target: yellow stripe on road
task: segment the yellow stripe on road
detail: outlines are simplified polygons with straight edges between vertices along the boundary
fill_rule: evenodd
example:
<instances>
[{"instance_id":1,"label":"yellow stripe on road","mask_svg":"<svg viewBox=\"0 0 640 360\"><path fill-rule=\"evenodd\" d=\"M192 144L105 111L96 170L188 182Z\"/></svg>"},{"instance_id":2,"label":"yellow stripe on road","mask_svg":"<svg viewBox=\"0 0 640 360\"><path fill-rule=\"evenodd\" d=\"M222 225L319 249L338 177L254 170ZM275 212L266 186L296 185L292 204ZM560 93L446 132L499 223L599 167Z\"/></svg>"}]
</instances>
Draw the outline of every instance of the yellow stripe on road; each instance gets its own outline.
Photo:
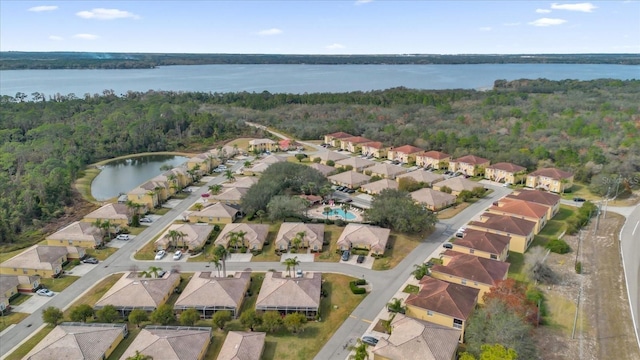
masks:
<instances>
[{"instance_id":1,"label":"yellow stripe on road","mask_svg":"<svg viewBox=\"0 0 640 360\"><path fill-rule=\"evenodd\" d=\"M370 324L373 322L371 320L363 319L361 319L362 321Z\"/></svg>"}]
</instances>

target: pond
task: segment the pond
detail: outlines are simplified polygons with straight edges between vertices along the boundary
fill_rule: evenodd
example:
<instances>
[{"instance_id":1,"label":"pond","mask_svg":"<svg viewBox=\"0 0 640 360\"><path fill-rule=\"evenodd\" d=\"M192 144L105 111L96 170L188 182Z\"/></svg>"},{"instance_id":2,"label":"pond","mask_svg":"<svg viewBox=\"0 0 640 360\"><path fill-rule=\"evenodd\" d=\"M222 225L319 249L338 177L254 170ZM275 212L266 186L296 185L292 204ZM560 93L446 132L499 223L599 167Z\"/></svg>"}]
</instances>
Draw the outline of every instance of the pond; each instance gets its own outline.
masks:
<instances>
[{"instance_id":1,"label":"pond","mask_svg":"<svg viewBox=\"0 0 640 360\"><path fill-rule=\"evenodd\" d=\"M91 194L96 200L103 201L117 196L121 193L126 193L150 179L164 172L160 169L163 165L167 165L173 168L185 163L188 159L187 157L170 155L145 155L132 158L111 161L103 166L99 175L93 181L91 185Z\"/></svg>"}]
</instances>

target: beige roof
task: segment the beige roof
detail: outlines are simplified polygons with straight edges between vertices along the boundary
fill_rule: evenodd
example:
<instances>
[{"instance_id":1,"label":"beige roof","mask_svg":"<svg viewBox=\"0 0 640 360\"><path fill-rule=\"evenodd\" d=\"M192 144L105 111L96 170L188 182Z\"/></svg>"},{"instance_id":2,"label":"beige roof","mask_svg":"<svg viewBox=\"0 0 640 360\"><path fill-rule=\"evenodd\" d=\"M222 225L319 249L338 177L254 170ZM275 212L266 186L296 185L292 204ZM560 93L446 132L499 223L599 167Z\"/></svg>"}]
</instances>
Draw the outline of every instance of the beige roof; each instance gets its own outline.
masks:
<instances>
[{"instance_id":1,"label":"beige roof","mask_svg":"<svg viewBox=\"0 0 640 360\"><path fill-rule=\"evenodd\" d=\"M180 295L175 304L175 308L210 308L214 307L233 308L238 309L244 298L244 294L249 285L251 272L237 272L234 277L215 277L214 272L196 272Z\"/></svg>"},{"instance_id":2,"label":"beige roof","mask_svg":"<svg viewBox=\"0 0 640 360\"><path fill-rule=\"evenodd\" d=\"M463 163L471 165L480 165L485 164L490 162L490 160L473 155L466 155L461 157L454 160L454 162L461 163Z\"/></svg>"},{"instance_id":3,"label":"beige roof","mask_svg":"<svg viewBox=\"0 0 640 360\"><path fill-rule=\"evenodd\" d=\"M315 169L322 173L325 176L327 176L332 173L336 171L336 169L335 168L330 166L317 163L314 163L308 166Z\"/></svg>"},{"instance_id":4,"label":"beige roof","mask_svg":"<svg viewBox=\"0 0 640 360\"><path fill-rule=\"evenodd\" d=\"M176 239L178 243L177 245L180 246L184 243L184 244L191 249L203 246L209 236L215 227L203 224L171 224L155 242L157 248L167 249L170 239L164 237L172 230L179 231L186 235L180 239Z\"/></svg>"},{"instance_id":5,"label":"beige roof","mask_svg":"<svg viewBox=\"0 0 640 360\"><path fill-rule=\"evenodd\" d=\"M229 187L244 188L248 189L259 181L259 178L251 176L245 176L241 177L236 177L234 182L226 182L221 185L224 187Z\"/></svg>"},{"instance_id":6,"label":"beige roof","mask_svg":"<svg viewBox=\"0 0 640 360\"><path fill-rule=\"evenodd\" d=\"M275 141L274 141L270 139L262 138L264 139L254 139L249 141L249 145L253 145L268 144L275 144Z\"/></svg>"},{"instance_id":7,"label":"beige roof","mask_svg":"<svg viewBox=\"0 0 640 360\"><path fill-rule=\"evenodd\" d=\"M234 155L239 152L232 146L226 145L219 149L212 149L207 152L214 155L218 157L223 156L223 155L228 157L229 156Z\"/></svg>"},{"instance_id":8,"label":"beige roof","mask_svg":"<svg viewBox=\"0 0 640 360\"><path fill-rule=\"evenodd\" d=\"M128 193L131 194L146 194L154 190L159 187L162 188L166 188L167 184L163 182L158 182L156 181L150 180L133 189ZM124 205L126 208L126 205L122 204L119 205Z\"/></svg>"},{"instance_id":9,"label":"beige roof","mask_svg":"<svg viewBox=\"0 0 640 360\"><path fill-rule=\"evenodd\" d=\"M210 199L216 200L222 202L230 202L228 201L235 202L240 201L243 196L245 195L249 188L235 187L225 187L222 192L216 195L211 195Z\"/></svg>"},{"instance_id":10,"label":"beige roof","mask_svg":"<svg viewBox=\"0 0 640 360\"><path fill-rule=\"evenodd\" d=\"M423 149L410 145L404 145L399 147L391 149L393 151L397 153L408 154L416 154L424 151Z\"/></svg>"},{"instance_id":11,"label":"beige roof","mask_svg":"<svg viewBox=\"0 0 640 360\"><path fill-rule=\"evenodd\" d=\"M91 241L99 245L102 241L102 234L101 230L96 227L91 223L85 222L74 222L60 230L48 236L47 239L54 240L68 240L87 241Z\"/></svg>"},{"instance_id":12,"label":"beige roof","mask_svg":"<svg viewBox=\"0 0 640 360\"><path fill-rule=\"evenodd\" d=\"M162 300L173 291L176 282L180 275L175 272L167 272L163 278L146 278L140 277L135 273L129 272L124 275L96 302L95 307L100 308L106 305L112 305L117 308L127 307L128 308L155 308L160 305Z\"/></svg>"},{"instance_id":13,"label":"beige roof","mask_svg":"<svg viewBox=\"0 0 640 360\"><path fill-rule=\"evenodd\" d=\"M286 156L274 155L272 154L258 160L259 163L269 164L273 164L282 162L286 162L288 157Z\"/></svg>"},{"instance_id":14,"label":"beige roof","mask_svg":"<svg viewBox=\"0 0 640 360\"><path fill-rule=\"evenodd\" d=\"M337 241L337 245L339 246L343 244L358 247L363 247L357 245L363 245L363 246L379 252L384 252L389 236L391 230L374 226L351 223L349 223L344 229Z\"/></svg>"},{"instance_id":15,"label":"beige roof","mask_svg":"<svg viewBox=\"0 0 640 360\"><path fill-rule=\"evenodd\" d=\"M238 210L232 207L225 204L220 203L216 203L209 206L200 211L196 211L189 214L192 216L204 217L223 218L233 218L238 214Z\"/></svg>"},{"instance_id":16,"label":"beige roof","mask_svg":"<svg viewBox=\"0 0 640 360\"><path fill-rule=\"evenodd\" d=\"M388 339L381 338L373 350L373 354L389 359L449 360L453 359L459 344L459 339L461 334L460 330L408 317L401 314L396 314L391 323L392 332Z\"/></svg>"},{"instance_id":17,"label":"beige roof","mask_svg":"<svg viewBox=\"0 0 640 360\"><path fill-rule=\"evenodd\" d=\"M354 170L357 170L365 168L370 167L376 164L376 162L366 159L358 157L349 157L347 158L336 162L336 167L337 165L344 166L352 166Z\"/></svg>"},{"instance_id":18,"label":"beige roof","mask_svg":"<svg viewBox=\"0 0 640 360\"><path fill-rule=\"evenodd\" d=\"M18 277L19 276L1 275L0 276L0 299L4 298L4 294L8 291L14 289L21 283Z\"/></svg>"},{"instance_id":19,"label":"beige roof","mask_svg":"<svg viewBox=\"0 0 640 360\"><path fill-rule=\"evenodd\" d=\"M378 174L390 178L394 178L398 175L406 173L407 169L400 166L390 164L386 163L379 163L367 168L366 171L370 171L374 174Z\"/></svg>"},{"instance_id":20,"label":"beige roof","mask_svg":"<svg viewBox=\"0 0 640 360\"><path fill-rule=\"evenodd\" d=\"M397 175L396 180L404 178L410 178L414 180L419 183L433 184L433 183L444 180L444 176L443 175L427 171L416 170L405 174Z\"/></svg>"},{"instance_id":21,"label":"beige roof","mask_svg":"<svg viewBox=\"0 0 640 360\"><path fill-rule=\"evenodd\" d=\"M315 272L307 272L304 278L283 278L281 273L267 272L263 281L256 303L256 309L259 310L279 308L319 308L320 303L321 281L321 273Z\"/></svg>"},{"instance_id":22,"label":"beige roof","mask_svg":"<svg viewBox=\"0 0 640 360\"><path fill-rule=\"evenodd\" d=\"M411 192L410 194L414 201L421 203L426 204L431 207L438 208L452 204L456 201L456 196L439 191L434 190L429 188L424 188Z\"/></svg>"},{"instance_id":23,"label":"beige roof","mask_svg":"<svg viewBox=\"0 0 640 360\"><path fill-rule=\"evenodd\" d=\"M330 181L335 182L346 184L350 186L356 187L368 182L372 178L364 174L353 171L346 171L341 173L327 177Z\"/></svg>"},{"instance_id":24,"label":"beige roof","mask_svg":"<svg viewBox=\"0 0 640 360\"><path fill-rule=\"evenodd\" d=\"M235 232L245 232L244 239L249 249L253 249L255 244L257 248L261 248L265 241L269 231L269 225L263 224L236 223L226 224L215 241L215 245L222 245L226 247L228 245L230 237L230 233Z\"/></svg>"},{"instance_id":25,"label":"beige roof","mask_svg":"<svg viewBox=\"0 0 640 360\"><path fill-rule=\"evenodd\" d=\"M86 215L85 218L92 219L104 219L115 220L119 219L128 220L130 211L125 204L115 203L111 203L105 205L94 211Z\"/></svg>"},{"instance_id":26,"label":"beige roof","mask_svg":"<svg viewBox=\"0 0 640 360\"><path fill-rule=\"evenodd\" d=\"M319 158L324 162L331 160L335 162L338 161L348 158L349 156L342 154L338 152L330 151L321 151L323 152L319 152L314 155L312 155L312 158Z\"/></svg>"},{"instance_id":27,"label":"beige roof","mask_svg":"<svg viewBox=\"0 0 640 360\"><path fill-rule=\"evenodd\" d=\"M446 159L451 157L452 156L448 154L443 152L432 150L431 151L427 151L418 155L425 158L429 158L433 159L438 160Z\"/></svg>"},{"instance_id":28,"label":"beige roof","mask_svg":"<svg viewBox=\"0 0 640 360\"><path fill-rule=\"evenodd\" d=\"M324 224L307 224L299 222L283 222L281 225L275 241L275 244L284 243L288 246L298 233L302 232L306 233L303 240L304 243L308 243L309 247L313 249L314 245L321 249L323 245L324 237Z\"/></svg>"},{"instance_id":29,"label":"beige roof","mask_svg":"<svg viewBox=\"0 0 640 360\"><path fill-rule=\"evenodd\" d=\"M64 246L52 246L34 245L34 246L11 258L2 263L1 266L7 268L23 268L45 270L53 270L56 265L60 265L62 263L62 259L69 253L69 249Z\"/></svg>"},{"instance_id":30,"label":"beige roof","mask_svg":"<svg viewBox=\"0 0 640 360\"><path fill-rule=\"evenodd\" d=\"M74 360L78 359L87 360L102 360L106 352L114 343L118 344L120 340L116 341L126 330L126 324L104 324L94 323L89 325L82 323L63 323L57 326L28 353L24 358L26 360L56 360L65 359Z\"/></svg>"},{"instance_id":31,"label":"beige roof","mask_svg":"<svg viewBox=\"0 0 640 360\"><path fill-rule=\"evenodd\" d=\"M518 165L516 164L505 162L501 162L492 165L486 168L489 169L500 170L511 173L517 173L526 170L526 168Z\"/></svg>"},{"instance_id":32,"label":"beige roof","mask_svg":"<svg viewBox=\"0 0 640 360\"><path fill-rule=\"evenodd\" d=\"M150 356L156 360L198 360L200 355L208 346L211 340L212 334L212 329L207 327L147 327L142 329L131 344L120 358L120 360L124 360L135 355L136 350L145 355Z\"/></svg>"},{"instance_id":33,"label":"beige roof","mask_svg":"<svg viewBox=\"0 0 640 360\"><path fill-rule=\"evenodd\" d=\"M251 332L229 331L216 360L261 360L264 348L266 333L262 332Z\"/></svg>"},{"instance_id":34,"label":"beige roof","mask_svg":"<svg viewBox=\"0 0 640 360\"><path fill-rule=\"evenodd\" d=\"M258 162L259 163L255 163L252 167L248 168L245 168L244 172L245 171L255 173L261 173L265 171L271 164L268 163Z\"/></svg>"},{"instance_id":35,"label":"beige roof","mask_svg":"<svg viewBox=\"0 0 640 360\"><path fill-rule=\"evenodd\" d=\"M472 191L475 187L483 187L483 185L481 184L467 179L462 176L458 176L460 177L455 177L435 183L433 186L436 187L441 187L446 186L456 192L460 192L464 190Z\"/></svg>"},{"instance_id":36,"label":"beige roof","mask_svg":"<svg viewBox=\"0 0 640 360\"><path fill-rule=\"evenodd\" d=\"M383 179L370 183L362 185L361 189L375 194L379 193L383 190L388 189L398 189L398 184L396 181L388 179Z\"/></svg>"}]
</instances>

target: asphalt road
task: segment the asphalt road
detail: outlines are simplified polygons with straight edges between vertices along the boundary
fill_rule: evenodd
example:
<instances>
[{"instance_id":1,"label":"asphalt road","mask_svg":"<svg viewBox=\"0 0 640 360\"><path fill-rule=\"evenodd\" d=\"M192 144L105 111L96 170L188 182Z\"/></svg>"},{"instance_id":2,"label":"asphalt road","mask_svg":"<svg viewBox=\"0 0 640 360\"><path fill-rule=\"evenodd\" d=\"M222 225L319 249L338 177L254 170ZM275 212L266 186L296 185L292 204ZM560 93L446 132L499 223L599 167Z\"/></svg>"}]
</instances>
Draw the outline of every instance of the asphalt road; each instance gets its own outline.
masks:
<instances>
[{"instance_id":1,"label":"asphalt road","mask_svg":"<svg viewBox=\"0 0 640 360\"><path fill-rule=\"evenodd\" d=\"M640 348L640 343L639 331L640 327L640 316L639 312L640 302L640 212L640 204L635 209L626 216L626 221L620 233L621 248L621 252L625 274L627 288L634 326L636 339ZM608 211L616 211L613 207Z\"/></svg>"}]
</instances>

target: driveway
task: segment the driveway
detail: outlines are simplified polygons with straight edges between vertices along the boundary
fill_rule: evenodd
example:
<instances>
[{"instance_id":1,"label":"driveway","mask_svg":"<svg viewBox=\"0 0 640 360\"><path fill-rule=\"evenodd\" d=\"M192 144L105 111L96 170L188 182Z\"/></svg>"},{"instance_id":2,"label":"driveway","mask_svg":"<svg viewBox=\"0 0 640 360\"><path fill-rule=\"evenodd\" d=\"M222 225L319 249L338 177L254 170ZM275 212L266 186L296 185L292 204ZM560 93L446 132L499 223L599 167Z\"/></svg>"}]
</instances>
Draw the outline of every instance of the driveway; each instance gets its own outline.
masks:
<instances>
[{"instance_id":1,"label":"driveway","mask_svg":"<svg viewBox=\"0 0 640 360\"><path fill-rule=\"evenodd\" d=\"M69 271L65 271L65 274L76 276L82 276L86 274L90 271L94 269L96 267L100 265L98 264L90 264L80 263L82 264L76 266L72 269Z\"/></svg>"},{"instance_id":2,"label":"driveway","mask_svg":"<svg viewBox=\"0 0 640 360\"><path fill-rule=\"evenodd\" d=\"M171 199L169 200L163 204L162 205L163 208L168 208L172 209L182 202L182 199Z\"/></svg>"},{"instance_id":3,"label":"driveway","mask_svg":"<svg viewBox=\"0 0 640 360\"><path fill-rule=\"evenodd\" d=\"M31 298L25 301L21 304L16 306L12 306L12 310L15 312L18 312L31 314L37 311L57 295L57 293L53 297L41 296L35 294L31 295Z\"/></svg>"},{"instance_id":4,"label":"driveway","mask_svg":"<svg viewBox=\"0 0 640 360\"><path fill-rule=\"evenodd\" d=\"M129 240L122 240L114 239L107 243L108 248L109 247L118 248L118 249L123 247L128 243L134 241L136 237L135 235L130 235L131 239Z\"/></svg>"}]
</instances>

